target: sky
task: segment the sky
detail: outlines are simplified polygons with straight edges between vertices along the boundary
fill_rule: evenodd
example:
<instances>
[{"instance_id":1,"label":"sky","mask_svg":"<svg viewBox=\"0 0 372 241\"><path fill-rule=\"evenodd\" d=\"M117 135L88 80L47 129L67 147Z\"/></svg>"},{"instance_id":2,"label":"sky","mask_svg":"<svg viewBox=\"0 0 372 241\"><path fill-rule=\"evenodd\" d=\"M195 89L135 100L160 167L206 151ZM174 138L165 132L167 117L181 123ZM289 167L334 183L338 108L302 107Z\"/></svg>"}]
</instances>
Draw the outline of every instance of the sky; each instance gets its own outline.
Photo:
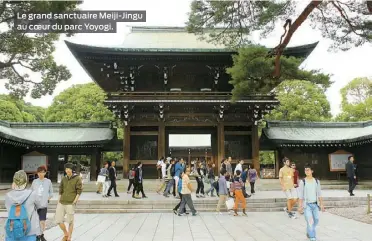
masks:
<instances>
[{"instance_id":1,"label":"sky","mask_svg":"<svg viewBox=\"0 0 372 241\"><path fill-rule=\"evenodd\" d=\"M33 99L27 96L25 100L35 105L46 107L52 103L53 97L74 84L80 84L92 82L91 78L87 74L71 54L63 40L68 40L72 42L91 45L119 45L123 43L125 36L129 31L129 26L183 26L187 19L187 14L191 0L138 0L134 1L112 0L99 1L95 0L85 0L81 6L81 10L147 10L147 23L118 23L118 33L94 34L77 34L71 38L63 37L56 44L56 50L54 54L57 63L66 65L73 75L70 80L60 83L52 96L46 96L39 99ZM327 97L330 102L332 115L335 115L340 112L340 106L341 98L338 91L354 78L359 77L372 77L372 45L367 45L344 52L333 53L328 51L329 41L322 39L319 32L312 29L305 22L294 35L289 46L293 46L312 43L318 41L320 41L316 48L303 64L303 67L307 69L320 69L324 73L332 75L331 79L334 83L327 91ZM264 40L258 40L256 37L257 42L268 47L276 47L283 29L279 26L273 34ZM0 86L0 93L6 93L3 83Z\"/></svg>"}]
</instances>

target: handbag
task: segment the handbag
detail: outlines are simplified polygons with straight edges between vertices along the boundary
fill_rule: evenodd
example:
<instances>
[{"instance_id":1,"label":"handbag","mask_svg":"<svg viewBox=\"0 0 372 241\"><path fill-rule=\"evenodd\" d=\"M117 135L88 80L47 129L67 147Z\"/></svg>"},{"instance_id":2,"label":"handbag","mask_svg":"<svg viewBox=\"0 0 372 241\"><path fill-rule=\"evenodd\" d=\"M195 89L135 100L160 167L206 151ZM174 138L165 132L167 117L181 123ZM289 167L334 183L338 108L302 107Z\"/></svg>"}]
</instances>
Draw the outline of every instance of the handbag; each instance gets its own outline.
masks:
<instances>
[{"instance_id":1,"label":"handbag","mask_svg":"<svg viewBox=\"0 0 372 241\"><path fill-rule=\"evenodd\" d=\"M104 183L106 180L106 176L102 175L98 175L97 182L100 183Z\"/></svg>"},{"instance_id":2,"label":"handbag","mask_svg":"<svg viewBox=\"0 0 372 241\"><path fill-rule=\"evenodd\" d=\"M228 210L229 210L233 209L234 205L234 199L233 198L229 198L226 202L226 206Z\"/></svg>"}]
</instances>

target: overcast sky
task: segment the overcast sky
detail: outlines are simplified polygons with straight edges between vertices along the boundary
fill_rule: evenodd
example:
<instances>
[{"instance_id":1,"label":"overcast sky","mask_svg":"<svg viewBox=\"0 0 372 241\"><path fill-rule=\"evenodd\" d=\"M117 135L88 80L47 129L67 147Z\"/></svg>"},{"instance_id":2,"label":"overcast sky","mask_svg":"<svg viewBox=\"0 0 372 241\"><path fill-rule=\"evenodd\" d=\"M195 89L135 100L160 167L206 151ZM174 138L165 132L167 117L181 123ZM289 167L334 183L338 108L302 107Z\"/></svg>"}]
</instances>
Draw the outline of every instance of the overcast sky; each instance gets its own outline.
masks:
<instances>
[{"instance_id":1,"label":"overcast sky","mask_svg":"<svg viewBox=\"0 0 372 241\"><path fill-rule=\"evenodd\" d=\"M306 69L320 69L325 73L332 74L333 85L327 92L327 97L331 104L332 114L334 115L338 113L341 99L339 94L339 90L355 77L359 77L372 76L372 46L370 45L352 49L346 52L332 53L327 51L328 47L328 42L322 39L318 32L305 25L304 24L295 34L291 41L290 46L302 45L320 41L318 46L303 64ZM100 1L92 0L86 0L82 6L82 10L147 10L147 23L136 23L137 26L183 26L187 19L187 14L191 0L159 0L155 1L151 0L135 0L137 1L109 0ZM66 65L72 74L72 78L68 81L59 84L53 96L46 96L40 99L36 99L26 98L26 100L36 105L47 107L52 101L54 96L74 84L88 83L92 81L72 55L66 46L63 40L67 39L73 42L92 45L119 45L124 41L125 35L129 32L128 23L118 23L118 33L112 34L78 34L70 38L62 38L56 45L57 49L54 55L58 63ZM268 38L259 42L268 47L274 47L279 41L282 28L278 28L277 31ZM6 93L2 83L0 87L0 92Z\"/></svg>"}]
</instances>

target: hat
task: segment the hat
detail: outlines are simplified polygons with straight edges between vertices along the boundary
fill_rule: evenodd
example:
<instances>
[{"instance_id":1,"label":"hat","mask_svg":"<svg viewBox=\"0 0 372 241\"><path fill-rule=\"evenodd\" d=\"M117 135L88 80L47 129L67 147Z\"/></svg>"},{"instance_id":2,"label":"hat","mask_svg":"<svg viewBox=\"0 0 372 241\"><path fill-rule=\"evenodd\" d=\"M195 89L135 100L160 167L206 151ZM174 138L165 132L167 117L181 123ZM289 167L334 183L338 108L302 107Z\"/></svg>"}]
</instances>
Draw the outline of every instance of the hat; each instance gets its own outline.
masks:
<instances>
[{"instance_id":1,"label":"hat","mask_svg":"<svg viewBox=\"0 0 372 241\"><path fill-rule=\"evenodd\" d=\"M27 175L24 170L21 170L17 172L14 174L13 180L13 183L12 188L15 190L24 190L26 188L28 180Z\"/></svg>"},{"instance_id":2,"label":"hat","mask_svg":"<svg viewBox=\"0 0 372 241\"><path fill-rule=\"evenodd\" d=\"M73 170L74 166L74 164L70 163L66 163L64 166L65 170L67 168Z\"/></svg>"}]
</instances>

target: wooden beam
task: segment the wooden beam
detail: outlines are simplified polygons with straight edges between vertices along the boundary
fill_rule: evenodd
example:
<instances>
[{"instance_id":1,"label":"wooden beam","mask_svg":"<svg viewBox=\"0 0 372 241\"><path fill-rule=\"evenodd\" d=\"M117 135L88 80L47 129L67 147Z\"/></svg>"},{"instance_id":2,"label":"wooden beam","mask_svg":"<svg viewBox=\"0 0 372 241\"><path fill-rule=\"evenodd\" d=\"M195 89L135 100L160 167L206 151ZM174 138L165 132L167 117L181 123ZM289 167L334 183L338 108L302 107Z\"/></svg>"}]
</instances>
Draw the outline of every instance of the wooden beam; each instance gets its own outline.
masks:
<instances>
[{"instance_id":1,"label":"wooden beam","mask_svg":"<svg viewBox=\"0 0 372 241\"><path fill-rule=\"evenodd\" d=\"M158 133L157 131L131 131L130 134L132 136L145 136L156 135L157 137Z\"/></svg>"},{"instance_id":2,"label":"wooden beam","mask_svg":"<svg viewBox=\"0 0 372 241\"><path fill-rule=\"evenodd\" d=\"M225 135L236 135L234 136L239 135L250 135L253 133L250 131L225 131Z\"/></svg>"},{"instance_id":3,"label":"wooden beam","mask_svg":"<svg viewBox=\"0 0 372 241\"><path fill-rule=\"evenodd\" d=\"M256 170L257 170L259 176L260 170L259 153L259 143L258 130L258 126L256 125L252 125L252 133L251 137L252 143L252 155L253 165Z\"/></svg>"},{"instance_id":4,"label":"wooden beam","mask_svg":"<svg viewBox=\"0 0 372 241\"><path fill-rule=\"evenodd\" d=\"M165 157L165 126L163 122L159 124L158 131L158 159L162 158L160 157Z\"/></svg>"},{"instance_id":5,"label":"wooden beam","mask_svg":"<svg viewBox=\"0 0 372 241\"><path fill-rule=\"evenodd\" d=\"M134 165L135 165L139 162L140 162L145 165L150 165L150 164L155 166L157 162L157 160L131 160L130 159L129 164Z\"/></svg>"},{"instance_id":6,"label":"wooden beam","mask_svg":"<svg viewBox=\"0 0 372 241\"><path fill-rule=\"evenodd\" d=\"M124 124L123 129L124 133L123 140L123 174L125 175L129 170L130 152L130 127L129 125L125 126Z\"/></svg>"}]
</instances>

